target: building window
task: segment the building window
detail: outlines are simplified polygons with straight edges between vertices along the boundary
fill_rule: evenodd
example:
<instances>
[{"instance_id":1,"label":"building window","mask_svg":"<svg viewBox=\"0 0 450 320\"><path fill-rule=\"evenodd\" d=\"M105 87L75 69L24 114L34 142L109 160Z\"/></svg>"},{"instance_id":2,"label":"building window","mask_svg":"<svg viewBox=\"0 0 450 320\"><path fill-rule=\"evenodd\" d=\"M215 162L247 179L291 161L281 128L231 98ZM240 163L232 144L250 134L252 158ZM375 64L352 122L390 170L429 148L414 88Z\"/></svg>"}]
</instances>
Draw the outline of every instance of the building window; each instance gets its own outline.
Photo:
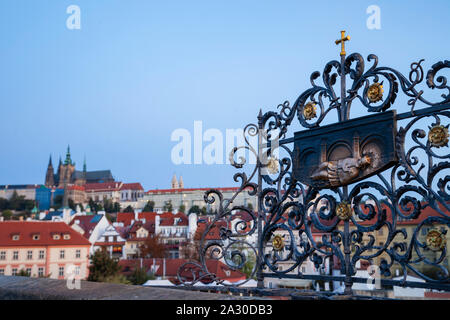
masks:
<instances>
[{"instance_id":1,"label":"building window","mask_svg":"<svg viewBox=\"0 0 450 320\"><path fill-rule=\"evenodd\" d=\"M81 272L80 266L76 266L75 269L75 275L80 275L80 270Z\"/></svg>"},{"instance_id":2,"label":"building window","mask_svg":"<svg viewBox=\"0 0 450 320\"><path fill-rule=\"evenodd\" d=\"M62 277L64 276L64 267L59 267L59 276Z\"/></svg>"},{"instance_id":3,"label":"building window","mask_svg":"<svg viewBox=\"0 0 450 320\"><path fill-rule=\"evenodd\" d=\"M81 250L76 250L76 257L77 259L81 257Z\"/></svg>"},{"instance_id":4,"label":"building window","mask_svg":"<svg viewBox=\"0 0 450 320\"><path fill-rule=\"evenodd\" d=\"M2 275L3 277L4 273L4 269L0 269L0 275Z\"/></svg>"},{"instance_id":5,"label":"building window","mask_svg":"<svg viewBox=\"0 0 450 320\"><path fill-rule=\"evenodd\" d=\"M13 260L18 260L18 256L19 252L18 251L14 251L13 254Z\"/></svg>"},{"instance_id":6,"label":"building window","mask_svg":"<svg viewBox=\"0 0 450 320\"><path fill-rule=\"evenodd\" d=\"M53 236L54 241L55 240L59 240L60 239L60 235L56 234L54 235Z\"/></svg>"},{"instance_id":7,"label":"building window","mask_svg":"<svg viewBox=\"0 0 450 320\"><path fill-rule=\"evenodd\" d=\"M33 252L31 251L27 251L27 258L28 260L32 260L33 258Z\"/></svg>"},{"instance_id":8,"label":"building window","mask_svg":"<svg viewBox=\"0 0 450 320\"><path fill-rule=\"evenodd\" d=\"M60 254L59 255L60 259L64 259L65 257L65 250L60 250Z\"/></svg>"},{"instance_id":9,"label":"building window","mask_svg":"<svg viewBox=\"0 0 450 320\"><path fill-rule=\"evenodd\" d=\"M70 234L64 234L63 239L65 240L69 240L70 238Z\"/></svg>"},{"instance_id":10,"label":"building window","mask_svg":"<svg viewBox=\"0 0 450 320\"><path fill-rule=\"evenodd\" d=\"M12 275L15 276L17 275L17 268L13 268L12 271Z\"/></svg>"},{"instance_id":11,"label":"building window","mask_svg":"<svg viewBox=\"0 0 450 320\"><path fill-rule=\"evenodd\" d=\"M43 267L39 267L38 270L38 275L39 277L43 277L44 275L44 268Z\"/></svg>"},{"instance_id":12,"label":"building window","mask_svg":"<svg viewBox=\"0 0 450 320\"><path fill-rule=\"evenodd\" d=\"M42 259L40 260L44 259L44 252L45 251L41 250L39 252L39 259Z\"/></svg>"},{"instance_id":13,"label":"building window","mask_svg":"<svg viewBox=\"0 0 450 320\"><path fill-rule=\"evenodd\" d=\"M31 276L31 270L33 269L29 268L26 268L26 273Z\"/></svg>"},{"instance_id":14,"label":"building window","mask_svg":"<svg viewBox=\"0 0 450 320\"><path fill-rule=\"evenodd\" d=\"M6 251L1 251L0 254L0 260L6 260Z\"/></svg>"}]
</instances>

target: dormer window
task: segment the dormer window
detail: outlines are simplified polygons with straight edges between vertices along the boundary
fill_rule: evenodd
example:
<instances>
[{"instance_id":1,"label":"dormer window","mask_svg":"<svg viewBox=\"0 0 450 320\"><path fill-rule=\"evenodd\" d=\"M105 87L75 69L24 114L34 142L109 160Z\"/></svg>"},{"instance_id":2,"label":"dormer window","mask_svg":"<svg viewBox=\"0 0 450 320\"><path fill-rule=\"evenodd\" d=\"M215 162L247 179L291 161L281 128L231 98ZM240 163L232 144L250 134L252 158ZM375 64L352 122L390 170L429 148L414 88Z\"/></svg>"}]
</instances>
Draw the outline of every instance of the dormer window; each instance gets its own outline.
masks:
<instances>
[{"instance_id":1,"label":"dormer window","mask_svg":"<svg viewBox=\"0 0 450 320\"><path fill-rule=\"evenodd\" d=\"M70 238L70 234L64 234L63 237L64 240L69 240Z\"/></svg>"},{"instance_id":2,"label":"dormer window","mask_svg":"<svg viewBox=\"0 0 450 320\"><path fill-rule=\"evenodd\" d=\"M40 239L40 235L38 234L33 234L32 237L33 240L39 240Z\"/></svg>"},{"instance_id":3,"label":"dormer window","mask_svg":"<svg viewBox=\"0 0 450 320\"><path fill-rule=\"evenodd\" d=\"M59 240L60 239L60 235L58 234L54 234L53 236L53 240Z\"/></svg>"},{"instance_id":4,"label":"dormer window","mask_svg":"<svg viewBox=\"0 0 450 320\"><path fill-rule=\"evenodd\" d=\"M17 241L20 239L20 235L18 234L13 234L12 236L12 240Z\"/></svg>"}]
</instances>

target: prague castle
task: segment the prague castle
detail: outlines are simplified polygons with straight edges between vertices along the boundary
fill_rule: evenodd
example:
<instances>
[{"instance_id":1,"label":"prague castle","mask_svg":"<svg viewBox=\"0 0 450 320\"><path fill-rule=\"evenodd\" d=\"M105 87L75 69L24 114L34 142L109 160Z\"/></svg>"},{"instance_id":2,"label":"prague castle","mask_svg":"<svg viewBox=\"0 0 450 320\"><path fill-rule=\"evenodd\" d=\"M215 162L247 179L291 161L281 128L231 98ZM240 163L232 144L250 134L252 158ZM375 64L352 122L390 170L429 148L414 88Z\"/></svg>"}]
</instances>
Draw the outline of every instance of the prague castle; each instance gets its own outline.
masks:
<instances>
[{"instance_id":1,"label":"prague castle","mask_svg":"<svg viewBox=\"0 0 450 320\"><path fill-rule=\"evenodd\" d=\"M55 174L52 162L52 158L50 157L45 179L45 186L50 188L54 187L59 188L63 188L67 185L76 185L81 186L90 183L94 183L113 182L115 181L110 170L90 171L86 171L86 161L84 161L83 170L81 171L75 169L75 163L71 160L70 147L68 146L65 160L63 163L60 158L57 170Z\"/></svg>"}]
</instances>

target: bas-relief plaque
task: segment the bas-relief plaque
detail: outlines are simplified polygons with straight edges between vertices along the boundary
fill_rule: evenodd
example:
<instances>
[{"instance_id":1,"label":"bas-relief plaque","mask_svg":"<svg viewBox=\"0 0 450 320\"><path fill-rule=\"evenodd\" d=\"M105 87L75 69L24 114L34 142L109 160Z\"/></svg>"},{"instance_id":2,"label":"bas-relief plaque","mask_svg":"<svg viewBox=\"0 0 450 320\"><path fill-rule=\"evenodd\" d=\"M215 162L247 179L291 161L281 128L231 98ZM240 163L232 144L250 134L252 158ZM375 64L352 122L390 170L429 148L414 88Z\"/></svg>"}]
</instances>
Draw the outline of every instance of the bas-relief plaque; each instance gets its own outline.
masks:
<instances>
[{"instance_id":1,"label":"bas-relief plaque","mask_svg":"<svg viewBox=\"0 0 450 320\"><path fill-rule=\"evenodd\" d=\"M300 132L294 133L294 150L293 175L295 179L309 186L320 188L330 188L348 185L387 169L396 163L395 142L396 127L395 110L380 114L358 118L335 124Z\"/></svg>"}]
</instances>

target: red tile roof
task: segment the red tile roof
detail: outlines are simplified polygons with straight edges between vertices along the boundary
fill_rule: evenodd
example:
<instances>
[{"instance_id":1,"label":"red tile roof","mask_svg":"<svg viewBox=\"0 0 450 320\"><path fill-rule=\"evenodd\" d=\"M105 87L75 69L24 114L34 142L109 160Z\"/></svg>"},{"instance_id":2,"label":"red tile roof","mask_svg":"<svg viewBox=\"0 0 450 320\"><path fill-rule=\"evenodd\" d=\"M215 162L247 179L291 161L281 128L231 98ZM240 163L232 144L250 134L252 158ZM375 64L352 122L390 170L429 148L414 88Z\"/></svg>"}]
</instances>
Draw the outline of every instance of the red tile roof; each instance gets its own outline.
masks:
<instances>
[{"instance_id":1,"label":"red tile roof","mask_svg":"<svg viewBox=\"0 0 450 320\"><path fill-rule=\"evenodd\" d=\"M75 216L69 224L69 226L74 226L72 225L76 224L84 230L83 236L86 238L89 238L92 232L98 223L101 219L100 217L93 219L97 216L103 216L101 215L86 215L84 216Z\"/></svg>"},{"instance_id":2,"label":"red tile roof","mask_svg":"<svg viewBox=\"0 0 450 320\"><path fill-rule=\"evenodd\" d=\"M136 215L132 212L119 212L117 215L116 221L125 225L123 226L127 226L131 225L131 221L134 220L135 216Z\"/></svg>"},{"instance_id":3,"label":"red tile roof","mask_svg":"<svg viewBox=\"0 0 450 320\"><path fill-rule=\"evenodd\" d=\"M0 223L0 247L9 246L32 246L55 245L85 245L90 246L90 242L80 234L71 228L64 222L40 221L4 221ZM19 234L19 240L12 240L11 234ZM59 240L53 239L53 234L60 234L61 236ZM39 239L34 241L32 236L39 233ZM71 239L64 239L63 234L69 234Z\"/></svg>"},{"instance_id":4,"label":"red tile roof","mask_svg":"<svg viewBox=\"0 0 450 320\"><path fill-rule=\"evenodd\" d=\"M185 214L180 212L176 214L169 212L165 212L160 214L155 212L139 212L138 215L138 220L142 220L145 219L147 224L149 222L155 223L155 217L158 216L160 217L160 225L167 226L174 225L175 218L181 218L181 221L176 225L181 226L188 226L188 219ZM127 226L131 225L132 220L135 220L135 214L131 213L119 212L117 215L117 222L120 222Z\"/></svg>"},{"instance_id":5,"label":"red tile roof","mask_svg":"<svg viewBox=\"0 0 450 320\"><path fill-rule=\"evenodd\" d=\"M220 228L226 226L226 222L224 221L217 221L212 227L206 235L204 240L221 240L220 233ZM194 240L201 240L201 238L206 229L207 223L205 222L199 222L197 226L196 232L194 236Z\"/></svg>"},{"instance_id":6,"label":"red tile roof","mask_svg":"<svg viewBox=\"0 0 450 320\"><path fill-rule=\"evenodd\" d=\"M130 227L131 226L120 227L116 226L115 228L116 230L120 235L123 239L127 239L128 238L128 234Z\"/></svg>"},{"instance_id":7,"label":"red tile roof","mask_svg":"<svg viewBox=\"0 0 450 320\"><path fill-rule=\"evenodd\" d=\"M188 188L168 189L159 189L149 190L146 192L147 194L158 193L178 193L194 191L205 191L213 189L221 191L236 191L240 189L237 187L224 187L222 188Z\"/></svg>"},{"instance_id":8,"label":"red tile roof","mask_svg":"<svg viewBox=\"0 0 450 320\"><path fill-rule=\"evenodd\" d=\"M120 190L144 190L141 184L139 183L124 183L120 188Z\"/></svg>"},{"instance_id":9,"label":"red tile roof","mask_svg":"<svg viewBox=\"0 0 450 320\"><path fill-rule=\"evenodd\" d=\"M85 188L86 192L92 192L111 191L118 191L122 185L122 182L106 182L102 183L95 183L85 184Z\"/></svg>"},{"instance_id":10,"label":"red tile roof","mask_svg":"<svg viewBox=\"0 0 450 320\"><path fill-rule=\"evenodd\" d=\"M85 191L85 187L84 186L72 185L70 186L68 186L67 189L70 190L74 190Z\"/></svg>"},{"instance_id":11,"label":"red tile roof","mask_svg":"<svg viewBox=\"0 0 450 320\"><path fill-rule=\"evenodd\" d=\"M187 226L188 224L188 220L187 216L183 213L180 212L174 215L169 213L169 215L162 216L160 220L160 225L163 226ZM174 221L178 221L177 223Z\"/></svg>"}]
</instances>

